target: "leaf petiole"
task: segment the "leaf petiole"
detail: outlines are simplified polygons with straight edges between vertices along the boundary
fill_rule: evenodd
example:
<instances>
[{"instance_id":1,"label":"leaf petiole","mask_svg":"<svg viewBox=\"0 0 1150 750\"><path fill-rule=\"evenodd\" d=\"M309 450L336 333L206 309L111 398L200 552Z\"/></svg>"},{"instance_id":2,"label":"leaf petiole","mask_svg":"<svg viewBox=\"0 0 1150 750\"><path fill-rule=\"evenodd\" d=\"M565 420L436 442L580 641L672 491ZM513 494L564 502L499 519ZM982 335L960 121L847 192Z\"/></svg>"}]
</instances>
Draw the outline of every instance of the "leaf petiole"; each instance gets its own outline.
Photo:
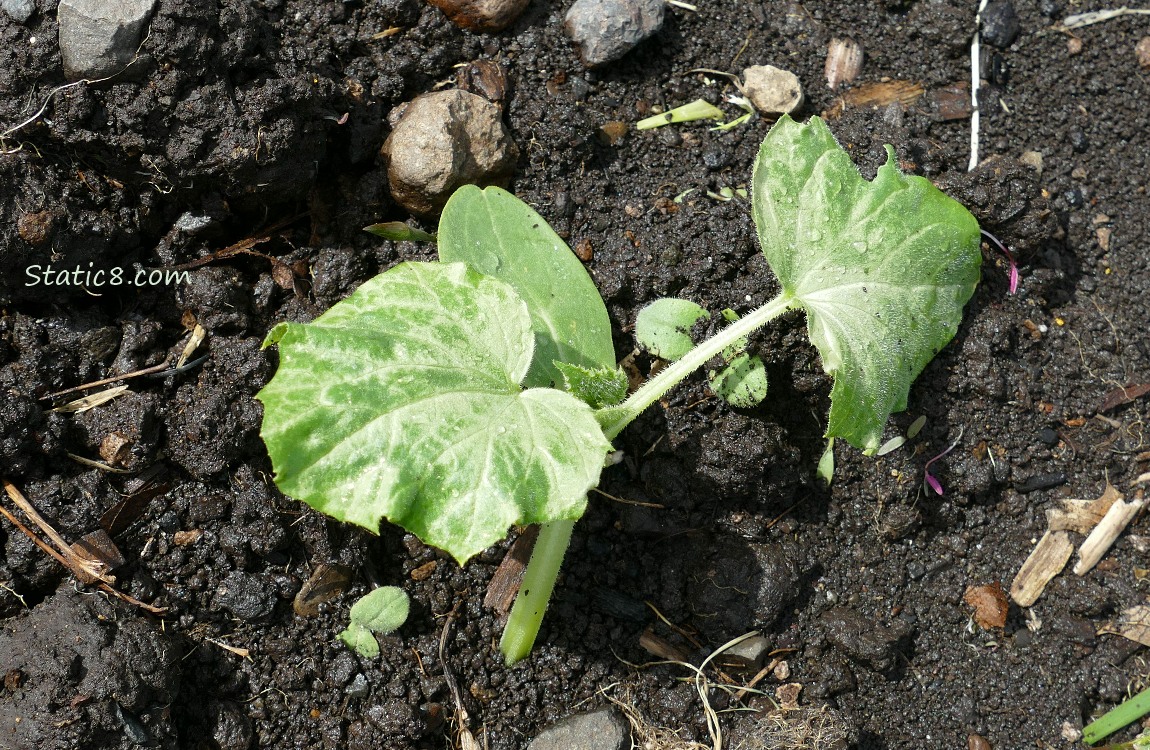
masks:
<instances>
[{"instance_id":1,"label":"leaf petiole","mask_svg":"<svg viewBox=\"0 0 1150 750\"><path fill-rule=\"evenodd\" d=\"M607 438L613 439L648 407L655 403L672 388L741 338L752 333L789 310L798 307L798 301L791 295L783 293L774 299L700 343L649 380L620 405L599 410L596 414Z\"/></svg>"}]
</instances>

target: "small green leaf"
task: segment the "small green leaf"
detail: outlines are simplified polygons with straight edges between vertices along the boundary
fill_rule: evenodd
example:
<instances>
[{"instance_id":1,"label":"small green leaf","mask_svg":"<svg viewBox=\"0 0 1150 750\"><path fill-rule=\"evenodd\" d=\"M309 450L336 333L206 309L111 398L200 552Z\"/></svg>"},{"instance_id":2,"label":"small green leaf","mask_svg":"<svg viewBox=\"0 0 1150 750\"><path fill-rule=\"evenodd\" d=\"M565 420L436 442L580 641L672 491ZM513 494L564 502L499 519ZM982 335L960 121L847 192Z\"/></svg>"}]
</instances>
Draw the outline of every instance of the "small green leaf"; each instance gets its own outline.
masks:
<instances>
[{"instance_id":1,"label":"small green leaf","mask_svg":"<svg viewBox=\"0 0 1150 750\"><path fill-rule=\"evenodd\" d=\"M364 627L353 624L338 635L338 638L348 646L365 658L372 659L378 656L380 651L378 642L372 632Z\"/></svg>"},{"instance_id":2,"label":"small green leaf","mask_svg":"<svg viewBox=\"0 0 1150 750\"><path fill-rule=\"evenodd\" d=\"M553 389L519 389L531 363L534 338L526 306L509 284L477 273L463 264L404 263L374 278L311 324L281 323L272 330L264 344L280 344L280 368L258 396L265 408L262 432L280 490L332 516L376 532L383 516L462 562L504 537L509 526L580 517L586 505L585 494L596 485L609 445L590 407L570 395Z\"/></svg>"},{"instance_id":3,"label":"small green leaf","mask_svg":"<svg viewBox=\"0 0 1150 750\"><path fill-rule=\"evenodd\" d=\"M435 236L417 228L411 227L403 222L393 221L380 223L364 227L364 231L374 234L388 240L399 241L434 242Z\"/></svg>"},{"instance_id":4,"label":"small green leaf","mask_svg":"<svg viewBox=\"0 0 1150 750\"><path fill-rule=\"evenodd\" d=\"M750 355L744 352L732 358L728 364L716 373L711 373L710 384L712 391L736 408L752 408L762 402L767 393L768 383L764 365L759 357Z\"/></svg>"},{"instance_id":5,"label":"small green leaf","mask_svg":"<svg viewBox=\"0 0 1150 750\"><path fill-rule=\"evenodd\" d=\"M690 336L692 326L701 319L709 317L709 312L691 301L674 298L658 299L641 309L637 317L635 327L635 335L638 342L654 355L668 361L675 361L683 356L695 346Z\"/></svg>"},{"instance_id":6,"label":"small green leaf","mask_svg":"<svg viewBox=\"0 0 1150 750\"><path fill-rule=\"evenodd\" d=\"M620 403L626 397L629 384L626 374L618 368L598 368L592 369L557 361L556 365L564 377L567 391L594 409L599 409Z\"/></svg>"},{"instance_id":7,"label":"small green leaf","mask_svg":"<svg viewBox=\"0 0 1150 750\"><path fill-rule=\"evenodd\" d=\"M828 439L826 447L820 459L816 468L816 476L824 481L828 487L832 484L835 466L834 445L836 439L832 437Z\"/></svg>"},{"instance_id":8,"label":"small green leaf","mask_svg":"<svg viewBox=\"0 0 1150 750\"><path fill-rule=\"evenodd\" d=\"M820 352L825 372L834 376L827 436L838 436L872 454L878 447L888 414L905 409L910 384L932 358L955 335L965 302L971 297L980 275L979 228L971 213L921 177L904 175L896 167L892 148L873 182L865 181L823 121L816 117L804 126L783 115L761 145L753 176L753 215L764 254L786 294L806 310L810 338Z\"/></svg>"},{"instance_id":9,"label":"small green leaf","mask_svg":"<svg viewBox=\"0 0 1150 750\"><path fill-rule=\"evenodd\" d=\"M616 364L608 315L597 289L581 262L539 214L513 195L497 187L479 188L471 184L455 191L441 214L438 236L438 255L443 262L462 261L481 273L499 279L513 287L528 306L535 338L536 356L524 384L528 387L559 385L563 380L554 362L566 362L590 368L613 368Z\"/></svg>"},{"instance_id":10,"label":"small green leaf","mask_svg":"<svg viewBox=\"0 0 1150 750\"><path fill-rule=\"evenodd\" d=\"M409 614L410 604L409 597L403 589L395 586L384 586L375 589L359 599L352 607L350 613L351 623L382 635L390 634L404 624Z\"/></svg>"}]
</instances>

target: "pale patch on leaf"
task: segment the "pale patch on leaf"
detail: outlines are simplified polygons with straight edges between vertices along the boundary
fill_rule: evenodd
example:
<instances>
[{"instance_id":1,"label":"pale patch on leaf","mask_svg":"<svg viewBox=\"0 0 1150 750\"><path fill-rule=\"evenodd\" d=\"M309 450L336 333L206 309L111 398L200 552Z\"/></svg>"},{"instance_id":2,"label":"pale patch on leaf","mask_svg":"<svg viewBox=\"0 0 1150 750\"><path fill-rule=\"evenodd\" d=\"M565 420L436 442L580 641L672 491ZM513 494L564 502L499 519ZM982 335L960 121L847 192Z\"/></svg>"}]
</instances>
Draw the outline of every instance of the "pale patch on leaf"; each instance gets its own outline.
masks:
<instances>
[{"instance_id":1,"label":"pale patch on leaf","mask_svg":"<svg viewBox=\"0 0 1150 750\"><path fill-rule=\"evenodd\" d=\"M891 413L905 409L910 384L933 356L955 335L963 309L980 277L979 226L969 212L922 177L901 174L895 164L893 150L888 146L888 160L871 183L865 180L822 120L816 117L803 126L783 115L761 145L753 176L753 215L764 254L786 293L806 310L810 338L820 352L824 370L834 378L827 436L839 436L870 453L878 449L884 424Z\"/></svg>"},{"instance_id":2,"label":"pale patch on leaf","mask_svg":"<svg viewBox=\"0 0 1150 750\"><path fill-rule=\"evenodd\" d=\"M618 404L624 400L627 394L629 383L626 373L617 367L609 368L588 368L563 362L554 363L564 377L566 390L580 400L587 404L593 409L600 409Z\"/></svg>"},{"instance_id":3,"label":"pale patch on leaf","mask_svg":"<svg viewBox=\"0 0 1150 750\"><path fill-rule=\"evenodd\" d=\"M258 395L265 409L262 433L281 490L338 519L376 531L383 517L463 561L504 537L509 526L580 517L610 448L589 406L566 393L550 389L520 389L532 361L534 335L526 305L508 284L468 269L464 264L404 263L371 280L311 324L280 323L264 343L280 345L280 365L274 378Z\"/></svg>"}]
</instances>

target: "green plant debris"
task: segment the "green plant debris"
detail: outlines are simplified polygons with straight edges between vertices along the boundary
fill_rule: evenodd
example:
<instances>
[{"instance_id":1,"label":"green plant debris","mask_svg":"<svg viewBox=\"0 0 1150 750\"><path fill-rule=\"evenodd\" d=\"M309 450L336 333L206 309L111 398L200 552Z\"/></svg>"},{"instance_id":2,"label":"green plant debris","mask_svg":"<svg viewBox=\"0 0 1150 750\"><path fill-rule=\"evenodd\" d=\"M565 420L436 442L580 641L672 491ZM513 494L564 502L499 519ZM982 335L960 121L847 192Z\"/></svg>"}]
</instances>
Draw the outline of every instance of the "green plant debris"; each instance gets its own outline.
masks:
<instances>
[{"instance_id":1,"label":"green plant debris","mask_svg":"<svg viewBox=\"0 0 1150 750\"><path fill-rule=\"evenodd\" d=\"M383 586L372 591L357 601L351 608L349 627L338 635L343 642L365 658L375 658L379 652L379 646L374 634L386 635L393 632L403 625L409 615L410 603L409 597L403 589L393 586Z\"/></svg>"},{"instance_id":2,"label":"green plant debris","mask_svg":"<svg viewBox=\"0 0 1150 750\"><path fill-rule=\"evenodd\" d=\"M744 111L744 114L732 120L711 128L712 131L726 132L742 125L748 122L756 115L756 111L752 103L746 97L735 95L730 95L726 98L729 103L734 104Z\"/></svg>"},{"instance_id":3,"label":"green plant debris","mask_svg":"<svg viewBox=\"0 0 1150 750\"><path fill-rule=\"evenodd\" d=\"M645 130L657 128L668 124L689 122L707 119L721 120L725 118L724 113L719 108L703 99L698 99L689 103L659 114L642 119L636 125L636 130Z\"/></svg>"},{"instance_id":4,"label":"green plant debris","mask_svg":"<svg viewBox=\"0 0 1150 750\"><path fill-rule=\"evenodd\" d=\"M824 481L827 487L832 485L835 466L834 445L836 439L832 437L827 440L826 446L816 468L816 476Z\"/></svg>"},{"instance_id":5,"label":"green plant debris","mask_svg":"<svg viewBox=\"0 0 1150 750\"><path fill-rule=\"evenodd\" d=\"M1115 732L1135 722L1150 713L1150 687L1128 699L1096 720L1084 727L1082 740L1087 744L1095 744ZM1140 747L1136 739L1132 747Z\"/></svg>"},{"instance_id":6,"label":"green plant debris","mask_svg":"<svg viewBox=\"0 0 1150 750\"><path fill-rule=\"evenodd\" d=\"M398 241L431 242L435 242L436 238L434 234L430 234L422 230L410 226L403 222L394 221L374 224L366 227L363 230L389 240Z\"/></svg>"},{"instance_id":7,"label":"green plant debris","mask_svg":"<svg viewBox=\"0 0 1150 750\"><path fill-rule=\"evenodd\" d=\"M734 200L736 197L746 199L748 195L746 188L733 188L725 185L716 192L710 190L706 191L707 196L715 200L722 202L728 202Z\"/></svg>"}]
</instances>

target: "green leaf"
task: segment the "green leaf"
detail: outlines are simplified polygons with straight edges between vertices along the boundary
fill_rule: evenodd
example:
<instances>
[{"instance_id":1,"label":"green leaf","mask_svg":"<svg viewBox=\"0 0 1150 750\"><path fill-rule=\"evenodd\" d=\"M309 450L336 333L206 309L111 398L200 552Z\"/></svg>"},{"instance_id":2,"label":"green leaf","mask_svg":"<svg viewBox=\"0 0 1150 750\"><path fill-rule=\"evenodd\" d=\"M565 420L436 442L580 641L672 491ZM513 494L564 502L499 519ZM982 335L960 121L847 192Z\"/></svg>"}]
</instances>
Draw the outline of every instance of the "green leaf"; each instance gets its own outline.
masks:
<instances>
[{"instance_id":1,"label":"green leaf","mask_svg":"<svg viewBox=\"0 0 1150 750\"><path fill-rule=\"evenodd\" d=\"M378 642L372 632L366 628L352 624L338 635L338 638L348 646L365 658L372 659L378 656L380 651Z\"/></svg>"},{"instance_id":2,"label":"green leaf","mask_svg":"<svg viewBox=\"0 0 1150 750\"><path fill-rule=\"evenodd\" d=\"M524 385L528 387L556 385L564 382L554 362L566 362L590 368L613 368L616 364L607 312L597 289L580 261L540 215L513 195L497 187L480 188L468 184L452 194L441 215L438 236L439 258L445 262L463 261L481 273L500 279L513 287L528 305L535 338L536 355Z\"/></svg>"},{"instance_id":3,"label":"green leaf","mask_svg":"<svg viewBox=\"0 0 1150 750\"><path fill-rule=\"evenodd\" d=\"M835 466L834 446L835 438L831 437L828 440L824 451L816 467L816 476L824 481L827 488L832 484Z\"/></svg>"},{"instance_id":4,"label":"green leaf","mask_svg":"<svg viewBox=\"0 0 1150 750\"><path fill-rule=\"evenodd\" d=\"M744 352L735 356L728 364L717 372L711 373L709 379L712 391L733 406L739 408L753 408L763 401L768 391L768 383L764 365L759 357L750 355Z\"/></svg>"},{"instance_id":5,"label":"green leaf","mask_svg":"<svg viewBox=\"0 0 1150 750\"><path fill-rule=\"evenodd\" d=\"M388 240L396 241L435 242L435 236L417 228L410 226L403 222L394 221L374 224L364 227L364 231L374 234Z\"/></svg>"},{"instance_id":6,"label":"green leaf","mask_svg":"<svg viewBox=\"0 0 1150 750\"><path fill-rule=\"evenodd\" d=\"M693 348L695 344L690 335L691 328L701 319L709 317L709 313L698 305L687 300L672 298L660 298L641 309L636 319L635 334L637 341L652 354L667 361L676 361Z\"/></svg>"},{"instance_id":7,"label":"green leaf","mask_svg":"<svg viewBox=\"0 0 1150 750\"><path fill-rule=\"evenodd\" d=\"M525 303L507 283L479 274L463 264L404 263L374 278L311 324L280 323L271 331L264 345L279 343L280 363L276 375L258 395L265 409L262 433L280 489L331 516L376 531L383 516L462 562L505 536L509 525L579 518L585 507L585 493L597 483L609 445L588 405L557 389L519 389L531 363L534 336Z\"/></svg>"},{"instance_id":8,"label":"green leaf","mask_svg":"<svg viewBox=\"0 0 1150 750\"><path fill-rule=\"evenodd\" d=\"M979 226L969 212L922 177L903 175L895 165L893 149L873 182L865 181L823 121L816 117L803 126L784 115L771 130L760 149L753 174L753 215L764 253L784 292L806 310L810 338L820 352L825 371L834 377L827 435L840 437L870 453L877 449L888 414L905 409L909 385L933 356L955 335L963 309L980 277Z\"/></svg>"},{"instance_id":9,"label":"green leaf","mask_svg":"<svg viewBox=\"0 0 1150 750\"><path fill-rule=\"evenodd\" d=\"M403 589L395 586L384 586L375 589L359 599L352 607L350 613L351 623L377 633L386 635L398 629L407 619L410 607L409 597Z\"/></svg>"},{"instance_id":10,"label":"green leaf","mask_svg":"<svg viewBox=\"0 0 1150 750\"><path fill-rule=\"evenodd\" d=\"M599 409L620 403L626 397L629 384L626 374L620 368L598 368L592 369L557 361L556 365L563 374L567 391L594 409Z\"/></svg>"}]
</instances>

